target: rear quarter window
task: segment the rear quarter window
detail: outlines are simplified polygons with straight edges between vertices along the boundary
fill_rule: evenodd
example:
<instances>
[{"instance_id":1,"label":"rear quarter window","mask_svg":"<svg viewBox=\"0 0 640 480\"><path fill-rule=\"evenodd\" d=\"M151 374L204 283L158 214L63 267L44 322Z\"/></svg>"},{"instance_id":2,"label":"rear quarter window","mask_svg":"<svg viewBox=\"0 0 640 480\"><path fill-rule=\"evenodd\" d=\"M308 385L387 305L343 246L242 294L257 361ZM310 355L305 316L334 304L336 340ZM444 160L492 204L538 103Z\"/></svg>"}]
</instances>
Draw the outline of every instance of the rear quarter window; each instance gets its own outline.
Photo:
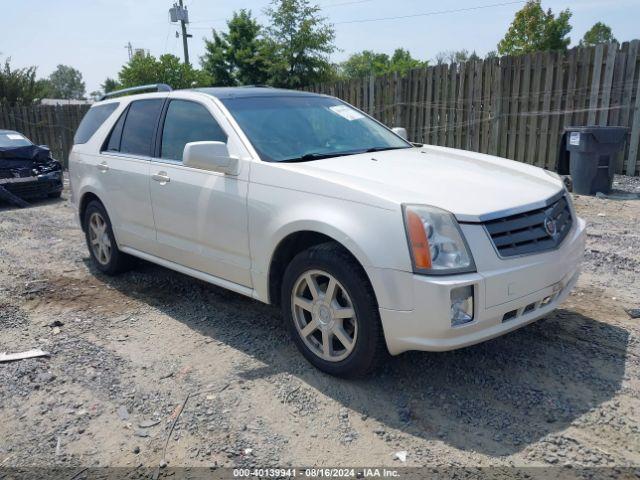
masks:
<instances>
[{"instance_id":1,"label":"rear quarter window","mask_svg":"<svg viewBox=\"0 0 640 480\"><path fill-rule=\"evenodd\" d=\"M74 144L80 144L87 143L97 130L113 112L118 107L119 103L110 103L91 107L85 115L77 128L74 138Z\"/></svg>"}]
</instances>

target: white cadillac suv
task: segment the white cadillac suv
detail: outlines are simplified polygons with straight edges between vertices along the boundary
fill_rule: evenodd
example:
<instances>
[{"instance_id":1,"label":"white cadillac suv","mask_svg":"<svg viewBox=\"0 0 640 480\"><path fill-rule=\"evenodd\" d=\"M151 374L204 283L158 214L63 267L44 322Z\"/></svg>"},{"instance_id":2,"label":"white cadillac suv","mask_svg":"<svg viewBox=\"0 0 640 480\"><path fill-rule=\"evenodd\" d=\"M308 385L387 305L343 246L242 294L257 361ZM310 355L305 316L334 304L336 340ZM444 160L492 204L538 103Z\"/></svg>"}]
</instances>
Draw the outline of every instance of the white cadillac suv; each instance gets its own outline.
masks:
<instances>
[{"instance_id":1,"label":"white cadillac suv","mask_svg":"<svg viewBox=\"0 0 640 480\"><path fill-rule=\"evenodd\" d=\"M217 88L173 91L159 84L156 92L121 96L126 90L93 105L79 127L70 157L70 174L74 203L95 267L108 275L124 271L135 256L280 307L287 327L300 351L313 365L330 374L353 377L368 373L387 351L394 355L409 350L442 351L468 346L506 333L548 314L564 300L576 283L585 243L585 222L576 216L571 199L558 175L539 168L487 155L429 145L415 146L368 115L333 97L302 92L255 87Z\"/></svg>"}]
</instances>

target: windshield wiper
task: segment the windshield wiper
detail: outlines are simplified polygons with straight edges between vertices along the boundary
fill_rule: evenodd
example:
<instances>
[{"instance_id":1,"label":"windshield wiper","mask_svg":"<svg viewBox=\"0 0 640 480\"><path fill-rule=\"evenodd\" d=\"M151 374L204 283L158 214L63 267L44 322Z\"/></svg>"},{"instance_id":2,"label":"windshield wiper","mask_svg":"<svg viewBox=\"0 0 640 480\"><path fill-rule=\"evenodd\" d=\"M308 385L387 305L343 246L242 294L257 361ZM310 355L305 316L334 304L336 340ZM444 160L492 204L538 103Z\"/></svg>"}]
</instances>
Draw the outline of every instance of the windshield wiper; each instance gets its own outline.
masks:
<instances>
[{"instance_id":1,"label":"windshield wiper","mask_svg":"<svg viewBox=\"0 0 640 480\"><path fill-rule=\"evenodd\" d=\"M322 159L353 155L390 150L410 148L411 147L373 147L368 149L351 151L328 153L308 153L301 156L278 161L281 163L290 163L310 161Z\"/></svg>"},{"instance_id":2,"label":"windshield wiper","mask_svg":"<svg viewBox=\"0 0 640 480\"><path fill-rule=\"evenodd\" d=\"M411 148L409 147L401 146L403 147L373 147L365 150L360 153L369 153L383 151L400 149Z\"/></svg>"},{"instance_id":3,"label":"windshield wiper","mask_svg":"<svg viewBox=\"0 0 640 480\"><path fill-rule=\"evenodd\" d=\"M290 163L310 161L329 158L352 155L362 152L337 152L335 153L308 153L301 156L288 159L280 160L279 163Z\"/></svg>"}]
</instances>

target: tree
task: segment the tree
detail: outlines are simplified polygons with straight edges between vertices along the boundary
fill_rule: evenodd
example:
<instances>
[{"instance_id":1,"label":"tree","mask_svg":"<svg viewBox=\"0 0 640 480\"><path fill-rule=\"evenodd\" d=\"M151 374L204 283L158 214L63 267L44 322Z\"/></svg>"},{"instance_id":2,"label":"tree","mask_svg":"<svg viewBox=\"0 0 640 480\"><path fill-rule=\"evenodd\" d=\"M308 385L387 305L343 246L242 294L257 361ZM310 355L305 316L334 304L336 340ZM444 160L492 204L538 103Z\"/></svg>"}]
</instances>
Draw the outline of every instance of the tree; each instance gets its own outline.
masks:
<instances>
[{"instance_id":1,"label":"tree","mask_svg":"<svg viewBox=\"0 0 640 480\"><path fill-rule=\"evenodd\" d=\"M616 38L612 35L612 29L607 25L601 22L596 22L589 31L587 31L582 39L579 44L581 46L594 46L598 44L604 43L608 43L617 42Z\"/></svg>"},{"instance_id":2,"label":"tree","mask_svg":"<svg viewBox=\"0 0 640 480\"><path fill-rule=\"evenodd\" d=\"M326 81L335 76L335 68L329 61L329 55L337 49L334 44L335 32L332 26L328 24L325 18L319 15L320 7L310 4L309 0L274 0L266 12L270 19L270 25L267 31L267 56L271 59L269 67L270 83L278 86L294 88Z\"/></svg>"},{"instance_id":3,"label":"tree","mask_svg":"<svg viewBox=\"0 0 640 480\"><path fill-rule=\"evenodd\" d=\"M560 12L556 18L550 8L545 12L542 8L539 0L528 0L526 4L516 15L504 38L498 43L497 50L500 55L521 55L538 51L565 50L571 41L567 36L573 28L569 23L572 13L567 9Z\"/></svg>"},{"instance_id":4,"label":"tree","mask_svg":"<svg viewBox=\"0 0 640 480\"><path fill-rule=\"evenodd\" d=\"M120 89L121 87L118 82L114 79L107 77L103 83L101 84L101 88L104 93L108 93L115 90Z\"/></svg>"},{"instance_id":5,"label":"tree","mask_svg":"<svg viewBox=\"0 0 640 480\"><path fill-rule=\"evenodd\" d=\"M0 66L0 104L9 105L29 105L44 97L45 86L42 81L36 79L36 66L18 69L11 69L11 58L6 58L4 64Z\"/></svg>"},{"instance_id":6,"label":"tree","mask_svg":"<svg viewBox=\"0 0 640 480\"><path fill-rule=\"evenodd\" d=\"M339 65L339 69L341 76L347 79L361 78L371 76L379 76L391 73L397 72L403 75L407 73L410 69L428 66L428 62L415 59L411 56L410 52L401 48L397 48L391 57L383 53L378 53L368 50L353 54L345 61Z\"/></svg>"},{"instance_id":7,"label":"tree","mask_svg":"<svg viewBox=\"0 0 640 480\"><path fill-rule=\"evenodd\" d=\"M405 76L411 69L425 67L428 65L428 61L421 61L413 58L408 50L401 48L397 48L394 52L391 58L389 68L389 73L398 73Z\"/></svg>"},{"instance_id":8,"label":"tree","mask_svg":"<svg viewBox=\"0 0 640 480\"><path fill-rule=\"evenodd\" d=\"M390 65L390 59L388 55L383 53L377 53L369 50L365 50L361 52L353 54L345 61L340 64L339 68L342 76L348 79L353 79L371 76L380 76L387 73Z\"/></svg>"},{"instance_id":9,"label":"tree","mask_svg":"<svg viewBox=\"0 0 640 480\"><path fill-rule=\"evenodd\" d=\"M136 54L131 59L121 70L118 75L119 81L119 87L124 88L148 84L165 83L176 89L198 87L211 85L211 80L208 74L200 70L194 69L191 65L183 63L177 56L170 54L164 54L157 59L153 56L148 54ZM115 83L108 86L115 88Z\"/></svg>"},{"instance_id":10,"label":"tree","mask_svg":"<svg viewBox=\"0 0 640 480\"><path fill-rule=\"evenodd\" d=\"M231 86L236 84L228 60L228 55L229 45L223 37L214 30L212 32L212 40L205 40L205 55L201 57L201 65L203 69L212 79L212 84L216 86Z\"/></svg>"},{"instance_id":11,"label":"tree","mask_svg":"<svg viewBox=\"0 0 640 480\"><path fill-rule=\"evenodd\" d=\"M69 99L83 99L85 95L85 84L83 80L81 72L71 66L63 65L58 65L55 71L48 77L48 84L49 90L46 95L54 98Z\"/></svg>"},{"instance_id":12,"label":"tree","mask_svg":"<svg viewBox=\"0 0 640 480\"><path fill-rule=\"evenodd\" d=\"M262 28L252 16L250 11L242 9L238 12L234 12L232 18L227 23L228 33L212 32L212 40L205 39L205 54L201 58L201 66L211 77L215 85L224 86L242 84L263 84L267 82L269 74L268 70L269 66L266 41L262 36Z\"/></svg>"},{"instance_id":13,"label":"tree","mask_svg":"<svg viewBox=\"0 0 640 480\"><path fill-rule=\"evenodd\" d=\"M469 61L476 61L481 59L474 50L470 55L468 50L463 49L456 51L443 51L438 53L435 58L438 65L446 63L450 64L457 63L457 64Z\"/></svg>"}]
</instances>

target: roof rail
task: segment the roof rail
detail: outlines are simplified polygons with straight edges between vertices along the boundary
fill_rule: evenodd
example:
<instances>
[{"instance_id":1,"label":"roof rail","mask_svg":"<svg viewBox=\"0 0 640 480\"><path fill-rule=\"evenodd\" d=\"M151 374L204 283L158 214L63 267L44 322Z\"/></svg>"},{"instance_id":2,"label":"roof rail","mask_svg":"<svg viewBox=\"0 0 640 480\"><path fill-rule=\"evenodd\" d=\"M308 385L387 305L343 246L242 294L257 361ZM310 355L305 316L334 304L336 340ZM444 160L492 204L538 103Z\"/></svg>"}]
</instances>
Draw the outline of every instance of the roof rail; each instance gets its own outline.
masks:
<instances>
[{"instance_id":1,"label":"roof rail","mask_svg":"<svg viewBox=\"0 0 640 480\"><path fill-rule=\"evenodd\" d=\"M133 87L113 91L107 93L100 97L100 101L117 96L146 91L149 90L154 90L158 92L168 92L173 90L169 85L162 83L157 84L151 84Z\"/></svg>"}]
</instances>

